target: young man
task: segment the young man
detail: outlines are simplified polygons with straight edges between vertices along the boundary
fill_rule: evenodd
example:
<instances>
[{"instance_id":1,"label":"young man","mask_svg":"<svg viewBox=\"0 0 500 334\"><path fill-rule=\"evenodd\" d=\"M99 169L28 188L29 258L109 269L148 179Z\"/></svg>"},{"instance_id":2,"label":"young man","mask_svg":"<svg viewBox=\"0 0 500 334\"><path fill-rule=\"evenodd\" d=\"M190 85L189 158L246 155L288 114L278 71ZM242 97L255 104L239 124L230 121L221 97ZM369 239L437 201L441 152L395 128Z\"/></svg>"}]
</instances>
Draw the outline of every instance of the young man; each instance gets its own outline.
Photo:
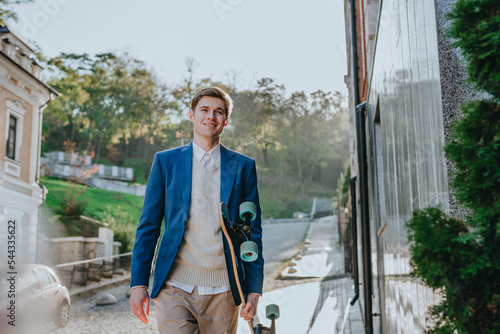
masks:
<instances>
[{"instance_id":1,"label":"young man","mask_svg":"<svg viewBox=\"0 0 500 334\"><path fill-rule=\"evenodd\" d=\"M245 264L245 285L247 295L247 307L241 310L240 315L250 321L255 315L263 281L262 232L255 160L227 149L220 144L220 137L229 120L232 109L232 100L221 88L211 87L197 91L191 102L189 118L193 124L194 138L188 145L156 153L149 178L133 251L132 263L130 304L133 312L143 323L148 323L150 298L154 299L160 333L235 333L237 325L237 310L230 290L229 277L233 273L227 269L224 252L229 250L223 240L218 215L219 202L227 203L232 219L236 218L241 202L252 201L257 205L257 217L251 227L252 240L260 247L257 261ZM147 290L153 258L163 219L165 223L154 272L154 281L150 297Z\"/></svg>"}]
</instances>

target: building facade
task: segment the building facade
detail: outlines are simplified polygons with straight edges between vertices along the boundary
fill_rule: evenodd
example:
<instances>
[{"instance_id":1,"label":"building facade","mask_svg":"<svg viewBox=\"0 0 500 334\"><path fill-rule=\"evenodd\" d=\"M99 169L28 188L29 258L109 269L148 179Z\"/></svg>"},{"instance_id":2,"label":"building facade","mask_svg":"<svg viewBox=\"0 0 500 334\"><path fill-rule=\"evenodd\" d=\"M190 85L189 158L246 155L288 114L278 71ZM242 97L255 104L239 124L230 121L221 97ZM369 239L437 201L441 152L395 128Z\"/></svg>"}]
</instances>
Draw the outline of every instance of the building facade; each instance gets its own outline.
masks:
<instances>
[{"instance_id":1,"label":"building facade","mask_svg":"<svg viewBox=\"0 0 500 334\"><path fill-rule=\"evenodd\" d=\"M439 205L452 216L462 215L448 187L451 166L444 155L443 147L449 135L451 123L461 115L459 105L464 101L474 97L474 92L466 83L466 74L459 50L454 49L444 33L449 25L445 15L452 9L455 0L345 0L346 34L348 73L345 80L349 90L351 183L355 186L356 199L352 201L356 214L352 221L358 232L353 244L357 245L353 252L357 256L361 305L366 333L422 333L432 322L428 314L429 307L437 303L441 297L410 275L410 253L405 224L415 209Z\"/></svg>"},{"instance_id":2,"label":"building facade","mask_svg":"<svg viewBox=\"0 0 500 334\"><path fill-rule=\"evenodd\" d=\"M15 240L15 246L14 251L17 263L35 263L36 259L40 205L44 202L46 190L39 182L39 164L41 137L42 114L45 107L58 93L42 81L42 73L43 69L33 58L34 51L14 34L5 26L0 26L1 45L0 50L0 227L0 245L7 245L7 240ZM2 258L6 266L7 258L6 254ZM7 251L7 247L3 247L1 254Z\"/></svg>"}]
</instances>

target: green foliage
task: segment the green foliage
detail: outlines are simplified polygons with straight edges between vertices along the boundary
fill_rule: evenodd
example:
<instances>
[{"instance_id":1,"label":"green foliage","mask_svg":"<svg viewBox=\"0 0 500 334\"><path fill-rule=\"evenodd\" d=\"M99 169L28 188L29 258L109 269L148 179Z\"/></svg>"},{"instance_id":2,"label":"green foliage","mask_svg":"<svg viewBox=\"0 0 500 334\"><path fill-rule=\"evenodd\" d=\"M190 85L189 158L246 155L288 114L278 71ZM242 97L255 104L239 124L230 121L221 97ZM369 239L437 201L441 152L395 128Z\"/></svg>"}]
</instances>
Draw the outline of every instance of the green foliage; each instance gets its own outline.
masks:
<instances>
[{"instance_id":1,"label":"green foliage","mask_svg":"<svg viewBox=\"0 0 500 334\"><path fill-rule=\"evenodd\" d=\"M164 130L168 117L166 110L170 108L170 103L166 98L166 88L146 66L143 62L133 59L128 54L120 55L106 53L93 56L85 54L63 54L48 61L49 68L52 72L52 79L48 82L63 95L48 106L43 121L48 124L44 129L44 144L49 149L56 149L61 142L68 139L72 142L76 142L85 149L96 148L96 164L107 153L114 149L118 150L116 157L118 164L128 157L141 158L145 161L150 159L154 153L153 149L161 147L161 142L165 135Z\"/></svg>"},{"instance_id":2,"label":"green foliage","mask_svg":"<svg viewBox=\"0 0 500 334\"><path fill-rule=\"evenodd\" d=\"M89 201L81 198L85 190L84 186L83 188L76 190L76 184L73 183L73 188L67 193L63 193L59 201L61 208L59 212L65 216L79 216L83 214Z\"/></svg>"},{"instance_id":3,"label":"green foliage","mask_svg":"<svg viewBox=\"0 0 500 334\"><path fill-rule=\"evenodd\" d=\"M496 255L498 257L498 246L484 243L468 223L448 216L439 208L428 208L421 210L415 210L411 218L407 223L409 241L414 242L411 248L412 257L410 262L413 269L412 275L420 278L430 287L441 292L443 299L441 303L431 309L431 314L437 323L435 327L430 333L452 333L455 329L460 333L496 333L500 328L500 323L498 319L500 304L499 294L500 290L498 258L493 257L492 248L497 248Z\"/></svg>"},{"instance_id":4,"label":"green foliage","mask_svg":"<svg viewBox=\"0 0 500 334\"><path fill-rule=\"evenodd\" d=\"M345 172L343 182L342 180L341 199L341 206L345 207L349 199L349 191L350 185L351 171L350 166L349 164Z\"/></svg>"},{"instance_id":5,"label":"green foliage","mask_svg":"<svg viewBox=\"0 0 500 334\"><path fill-rule=\"evenodd\" d=\"M120 254L122 253L131 252L133 247L133 241L135 237L135 230L136 228L135 223L132 217L122 211L120 206L117 207L118 213L114 209L114 214L109 206L108 211L105 215L105 217L103 221L109 224L109 228L113 230L114 234L114 241L117 241L121 243L120 250Z\"/></svg>"},{"instance_id":6,"label":"green foliage","mask_svg":"<svg viewBox=\"0 0 500 334\"><path fill-rule=\"evenodd\" d=\"M108 223L110 229L114 230L114 240L122 243L120 253L128 252L132 250L135 232L141 211L143 201L142 197L98 189L89 187L82 195L82 200L87 203L85 215L98 220ZM41 181L49 190L45 204L52 212L59 212L58 198L71 191L72 187L75 187L76 191L80 191L84 187L80 185L73 185L68 182L44 177ZM75 222L62 217L61 222L70 229L66 232L71 234L73 230L77 230L75 226L67 226L76 224Z\"/></svg>"},{"instance_id":7,"label":"green foliage","mask_svg":"<svg viewBox=\"0 0 500 334\"><path fill-rule=\"evenodd\" d=\"M466 328L474 328L474 322L471 318L471 313L466 308L473 305L477 296L482 293L482 285L478 284L478 274L482 272L486 264L484 259L481 255L481 249L474 239L467 238L468 230L467 224L462 221L449 217L439 208L425 208L427 209L414 211L411 219L407 223L409 241L415 242L411 248L412 255L411 264L414 269L412 275L421 278L429 287L441 291L444 298L442 303L432 308L432 314L438 321L438 325L432 333L452 333L447 329L460 329L462 334ZM480 277L482 281L488 277Z\"/></svg>"},{"instance_id":8,"label":"green foliage","mask_svg":"<svg viewBox=\"0 0 500 334\"><path fill-rule=\"evenodd\" d=\"M476 219L481 218L475 223L494 221L500 222L500 106L490 101L470 101L463 105L464 118L455 125L453 138L447 145L445 149L447 155L454 163L457 169L451 184L455 195L461 204L475 212Z\"/></svg>"},{"instance_id":9,"label":"green foliage","mask_svg":"<svg viewBox=\"0 0 500 334\"><path fill-rule=\"evenodd\" d=\"M18 17L16 13L12 8L13 5L16 5L26 3L30 3L34 1L32 0L0 0L0 25L5 25L7 21L7 20L12 19L16 21L18 20Z\"/></svg>"},{"instance_id":10,"label":"green foliage","mask_svg":"<svg viewBox=\"0 0 500 334\"><path fill-rule=\"evenodd\" d=\"M497 0L458 0L449 16L452 21L451 28L449 32L450 37L458 39L454 45L461 48L467 61L467 68L470 79L477 87L492 94L493 96L500 97L500 62L498 61L500 52L500 2Z\"/></svg>"},{"instance_id":11,"label":"green foliage","mask_svg":"<svg viewBox=\"0 0 500 334\"><path fill-rule=\"evenodd\" d=\"M142 207L143 201L142 197L95 188L87 187L81 199L88 201L88 203L85 211L85 215L98 220L104 221L109 213L113 214L117 217L121 215L129 217L131 221L138 223ZM52 178L42 177L40 182L49 190L46 198L45 205L49 207L52 212L59 212L59 203L58 199L64 194L70 191L73 185L68 182ZM77 190L84 187L81 185L75 185Z\"/></svg>"},{"instance_id":12,"label":"green foliage","mask_svg":"<svg viewBox=\"0 0 500 334\"><path fill-rule=\"evenodd\" d=\"M291 172L276 168L260 168L258 165L258 181L260 200L262 211L263 219L278 218L288 218L292 217L293 213L297 211L308 213L312 210L313 197L332 197L333 190L329 186L319 182L311 182L305 190L303 196L298 197L296 193L298 182Z\"/></svg>"}]
</instances>

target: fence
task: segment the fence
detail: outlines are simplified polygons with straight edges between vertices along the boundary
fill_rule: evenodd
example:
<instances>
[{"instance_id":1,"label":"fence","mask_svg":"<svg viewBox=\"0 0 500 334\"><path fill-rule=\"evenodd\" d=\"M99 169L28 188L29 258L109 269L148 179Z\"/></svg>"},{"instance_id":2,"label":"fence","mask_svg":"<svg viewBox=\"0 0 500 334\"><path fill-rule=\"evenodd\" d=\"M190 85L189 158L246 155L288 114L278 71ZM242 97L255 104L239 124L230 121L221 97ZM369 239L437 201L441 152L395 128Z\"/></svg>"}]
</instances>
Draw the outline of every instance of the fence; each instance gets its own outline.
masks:
<instances>
[{"instance_id":1,"label":"fence","mask_svg":"<svg viewBox=\"0 0 500 334\"><path fill-rule=\"evenodd\" d=\"M70 292L74 286L85 287L91 284L96 283L119 276L124 276L130 274L130 267L132 252L110 256L61 264L55 266L55 270L63 283L67 287Z\"/></svg>"}]
</instances>

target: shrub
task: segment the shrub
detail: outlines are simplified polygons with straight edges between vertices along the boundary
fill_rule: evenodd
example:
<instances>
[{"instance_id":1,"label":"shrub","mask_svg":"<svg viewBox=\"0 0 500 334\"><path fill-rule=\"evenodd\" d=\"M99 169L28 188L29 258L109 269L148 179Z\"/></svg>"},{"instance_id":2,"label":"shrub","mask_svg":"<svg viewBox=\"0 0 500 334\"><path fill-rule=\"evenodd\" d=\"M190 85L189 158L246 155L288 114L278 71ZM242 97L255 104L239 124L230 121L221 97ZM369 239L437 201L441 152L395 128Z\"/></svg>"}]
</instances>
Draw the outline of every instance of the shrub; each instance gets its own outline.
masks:
<instances>
[{"instance_id":1,"label":"shrub","mask_svg":"<svg viewBox=\"0 0 500 334\"><path fill-rule=\"evenodd\" d=\"M117 241L121 243L120 250L120 254L132 251L133 246L133 242L135 235L135 228L133 222L133 218L122 212L120 207L118 207L119 210L117 215L113 215L109 207L108 206L108 210L105 214L104 222L109 223L109 228L113 230L114 234L114 241Z\"/></svg>"},{"instance_id":2,"label":"shrub","mask_svg":"<svg viewBox=\"0 0 500 334\"><path fill-rule=\"evenodd\" d=\"M71 217L75 216L79 216L83 214L88 204L88 200L83 199L82 196L86 188L78 189L76 188L76 184L73 184L73 187L70 193L65 194L60 198L59 202L61 207L61 211L62 215Z\"/></svg>"},{"instance_id":3,"label":"shrub","mask_svg":"<svg viewBox=\"0 0 500 334\"><path fill-rule=\"evenodd\" d=\"M412 254L411 265L414 269L412 275L420 278L430 287L441 292L443 298L441 303L431 308L431 315L437 322L436 327L429 333L452 333L455 329L460 333L492 333L499 329L498 325L499 295L498 270L492 267L492 258L485 253L491 245L486 245L470 231L470 226L465 222L448 216L439 208L427 208L422 210L415 210L407 226L409 230L408 239L414 243L411 249Z\"/></svg>"},{"instance_id":4,"label":"shrub","mask_svg":"<svg viewBox=\"0 0 500 334\"><path fill-rule=\"evenodd\" d=\"M351 178L350 165L349 165L345 173L344 178L342 182L341 197L341 207L345 207L349 199L350 179Z\"/></svg>"},{"instance_id":5,"label":"shrub","mask_svg":"<svg viewBox=\"0 0 500 334\"><path fill-rule=\"evenodd\" d=\"M458 0L449 16L452 21L451 29L449 31L449 36L457 40L454 45L462 50L467 63L467 70L470 81L479 88L497 97L500 97L500 62L498 61L500 52L500 5L498 0Z\"/></svg>"},{"instance_id":6,"label":"shrub","mask_svg":"<svg viewBox=\"0 0 500 334\"><path fill-rule=\"evenodd\" d=\"M454 175L451 186L454 190L454 194L463 206L475 211L475 223L485 222L489 227L491 220L500 223L500 105L491 101L470 101L461 106L465 117L454 126L453 140L448 143L445 148L447 155L454 163L457 170Z\"/></svg>"}]
</instances>

